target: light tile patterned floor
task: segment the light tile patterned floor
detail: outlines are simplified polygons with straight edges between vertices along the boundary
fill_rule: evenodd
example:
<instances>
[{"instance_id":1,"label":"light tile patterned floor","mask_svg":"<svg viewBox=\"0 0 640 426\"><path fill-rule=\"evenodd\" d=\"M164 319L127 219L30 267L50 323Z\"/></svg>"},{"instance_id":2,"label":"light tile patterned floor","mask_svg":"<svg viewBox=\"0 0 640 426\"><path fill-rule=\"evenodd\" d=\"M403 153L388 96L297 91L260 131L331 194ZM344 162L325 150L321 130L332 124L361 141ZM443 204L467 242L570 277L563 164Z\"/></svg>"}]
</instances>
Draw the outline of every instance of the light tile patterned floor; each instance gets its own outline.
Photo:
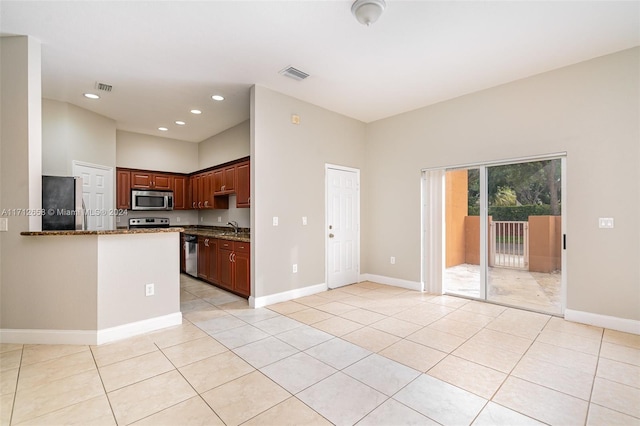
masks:
<instances>
[{"instance_id":1,"label":"light tile patterned floor","mask_svg":"<svg viewBox=\"0 0 640 426\"><path fill-rule=\"evenodd\" d=\"M471 425L640 425L640 336L573 323L550 316L446 296L431 295L365 282L261 309L249 309L246 301L183 275L181 295L184 323L180 326L97 347L63 345L0 345L0 425L52 425L71 424L94 425L275 425Z\"/></svg>"}]
</instances>

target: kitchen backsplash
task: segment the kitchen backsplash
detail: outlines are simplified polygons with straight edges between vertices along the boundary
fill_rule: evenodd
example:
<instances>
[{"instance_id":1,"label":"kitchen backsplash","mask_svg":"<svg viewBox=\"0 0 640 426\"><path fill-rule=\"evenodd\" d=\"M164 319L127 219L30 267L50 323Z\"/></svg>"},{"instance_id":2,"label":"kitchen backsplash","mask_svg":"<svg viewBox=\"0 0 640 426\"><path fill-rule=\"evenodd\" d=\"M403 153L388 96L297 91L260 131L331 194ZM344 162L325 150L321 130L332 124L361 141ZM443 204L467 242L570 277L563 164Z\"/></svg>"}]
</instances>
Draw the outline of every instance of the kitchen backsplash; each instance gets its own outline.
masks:
<instances>
[{"instance_id":1,"label":"kitchen backsplash","mask_svg":"<svg viewBox=\"0 0 640 426\"><path fill-rule=\"evenodd\" d=\"M120 216L120 222L116 222L116 227L127 227L129 218L150 217L169 218L171 226L196 225L219 226L226 226L229 221L237 221L239 226L243 228L250 228L250 208L242 208L239 209L235 207L235 195L231 195L229 202L230 206L228 210L184 210L162 211L136 211L128 210L126 215Z\"/></svg>"}]
</instances>

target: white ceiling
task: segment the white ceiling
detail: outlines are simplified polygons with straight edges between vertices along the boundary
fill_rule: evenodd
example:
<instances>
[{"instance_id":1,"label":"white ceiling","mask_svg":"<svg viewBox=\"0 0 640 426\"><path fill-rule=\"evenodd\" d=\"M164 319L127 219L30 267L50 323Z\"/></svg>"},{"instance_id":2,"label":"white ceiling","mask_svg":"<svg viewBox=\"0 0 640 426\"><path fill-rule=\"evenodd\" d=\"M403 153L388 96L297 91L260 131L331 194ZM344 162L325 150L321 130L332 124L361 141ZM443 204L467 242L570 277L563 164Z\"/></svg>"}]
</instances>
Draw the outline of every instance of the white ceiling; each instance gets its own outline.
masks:
<instances>
[{"instance_id":1,"label":"white ceiling","mask_svg":"<svg viewBox=\"0 0 640 426\"><path fill-rule=\"evenodd\" d=\"M365 122L369 122L574 63L640 45L640 1L511 1L411 1L387 0L387 8L379 21L370 27L361 26L350 13L351 1L170 1L37 2L0 1L0 30L3 35L31 35L42 42L42 88L44 97L70 103L114 119L118 129L190 141L199 142L249 118L249 88L255 83ZM96 81L113 85L113 91L94 102L81 95L92 90ZM289 64L312 75L301 83L283 76L277 72ZM209 96L218 92L226 97L224 102L213 102ZM204 111L199 117L188 112L194 107ZM181 119L188 123L182 128L173 123ZM159 132L158 126L168 126L169 132Z\"/></svg>"}]
</instances>

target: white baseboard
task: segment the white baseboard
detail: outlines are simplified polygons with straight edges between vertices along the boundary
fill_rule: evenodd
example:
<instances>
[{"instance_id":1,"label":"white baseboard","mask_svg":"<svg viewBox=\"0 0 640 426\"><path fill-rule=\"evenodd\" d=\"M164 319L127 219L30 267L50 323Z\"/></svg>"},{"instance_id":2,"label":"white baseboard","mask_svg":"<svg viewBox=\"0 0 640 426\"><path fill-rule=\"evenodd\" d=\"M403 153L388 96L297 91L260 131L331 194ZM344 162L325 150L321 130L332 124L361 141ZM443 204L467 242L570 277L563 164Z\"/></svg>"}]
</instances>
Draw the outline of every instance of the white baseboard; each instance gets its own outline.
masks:
<instances>
[{"instance_id":1,"label":"white baseboard","mask_svg":"<svg viewBox=\"0 0 640 426\"><path fill-rule=\"evenodd\" d=\"M177 312L175 313L122 325L97 331L97 343L98 345L135 336L164 328L182 324L182 312Z\"/></svg>"},{"instance_id":2,"label":"white baseboard","mask_svg":"<svg viewBox=\"0 0 640 426\"><path fill-rule=\"evenodd\" d=\"M327 286L324 282L323 284L319 284L291 290L270 295L258 297L250 296L248 301L250 306L254 308L259 308L273 304L288 301L294 299L311 295L322 292L327 290Z\"/></svg>"},{"instance_id":3,"label":"white baseboard","mask_svg":"<svg viewBox=\"0 0 640 426\"><path fill-rule=\"evenodd\" d=\"M568 309L565 309L564 315L564 319L570 321L591 325L597 326L614 330L640 335L640 321L604 315L587 312Z\"/></svg>"},{"instance_id":4,"label":"white baseboard","mask_svg":"<svg viewBox=\"0 0 640 426\"><path fill-rule=\"evenodd\" d=\"M180 311L176 313L101 330L53 330L31 329L0 329L0 343L33 344L58 344L81 345L98 345L126 338L172 326L178 325L182 323L182 315Z\"/></svg>"},{"instance_id":5,"label":"white baseboard","mask_svg":"<svg viewBox=\"0 0 640 426\"><path fill-rule=\"evenodd\" d=\"M417 291L422 291L422 286L420 282L410 281L396 278L377 275L371 274L360 274L360 281L370 281L376 283L399 287Z\"/></svg>"}]
</instances>

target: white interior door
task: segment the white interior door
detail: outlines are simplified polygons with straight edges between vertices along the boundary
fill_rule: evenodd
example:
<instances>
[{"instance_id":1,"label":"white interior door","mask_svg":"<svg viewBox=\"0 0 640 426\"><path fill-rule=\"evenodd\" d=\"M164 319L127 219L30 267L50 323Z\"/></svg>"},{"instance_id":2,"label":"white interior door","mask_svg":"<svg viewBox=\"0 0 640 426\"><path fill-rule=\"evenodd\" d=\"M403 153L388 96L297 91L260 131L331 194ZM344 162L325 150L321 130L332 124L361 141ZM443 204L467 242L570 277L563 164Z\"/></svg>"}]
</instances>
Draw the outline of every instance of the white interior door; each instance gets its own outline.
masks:
<instances>
[{"instance_id":1,"label":"white interior door","mask_svg":"<svg viewBox=\"0 0 640 426\"><path fill-rule=\"evenodd\" d=\"M114 228L113 182L113 168L109 167L78 162L73 161L73 175L81 177L83 181L83 198L87 212L87 230L110 230Z\"/></svg>"},{"instance_id":2,"label":"white interior door","mask_svg":"<svg viewBox=\"0 0 640 426\"><path fill-rule=\"evenodd\" d=\"M358 282L359 274L359 170L326 165L327 194L326 211L327 282L328 288L334 288Z\"/></svg>"}]
</instances>

